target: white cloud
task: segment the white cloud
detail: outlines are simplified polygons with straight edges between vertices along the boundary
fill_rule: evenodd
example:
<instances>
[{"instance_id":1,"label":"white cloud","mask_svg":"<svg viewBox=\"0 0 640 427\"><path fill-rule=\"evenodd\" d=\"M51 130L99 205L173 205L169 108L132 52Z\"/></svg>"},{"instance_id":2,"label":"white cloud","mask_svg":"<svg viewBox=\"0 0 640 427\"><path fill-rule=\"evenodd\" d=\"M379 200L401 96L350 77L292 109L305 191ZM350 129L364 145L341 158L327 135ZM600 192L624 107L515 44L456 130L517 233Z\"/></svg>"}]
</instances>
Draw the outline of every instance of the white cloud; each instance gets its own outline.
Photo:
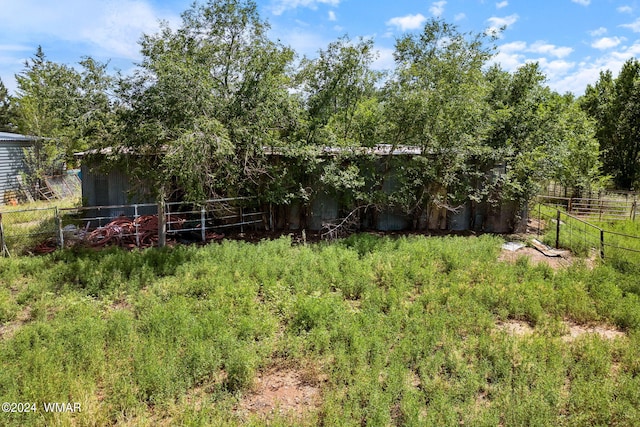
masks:
<instances>
[{"instance_id":1,"label":"white cloud","mask_svg":"<svg viewBox=\"0 0 640 427\"><path fill-rule=\"evenodd\" d=\"M489 65L499 64L502 69L510 72L514 71L523 64L526 57L524 55L512 52L504 51L500 50L489 62Z\"/></svg>"},{"instance_id":2,"label":"white cloud","mask_svg":"<svg viewBox=\"0 0 640 427\"><path fill-rule=\"evenodd\" d=\"M402 31L413 30L421 28L423 24L427 21L426 17L419 13L415 15L408 15L401 17L395 17L387 21L386 24L388 26L394 26Z\"/></svg>"},{"instance_id":3,"label":"white cloud","mask_svg":"<svg viewBox=\"0 0 640 427\"><path fill-rule=\"evenodd\" d=\"M617 37L604 37L594 41L590 46L596 49L603 50L614 48L620 44L626 39Z\"/></svg>"},{"instance_id":4,"label":"white cloud","mask_svg":"<svg viewBox=\"0 0 640 427\"><path fill-rule=\"evenodd\" d=\"M319 50L324 48L332 41L312 29L308 29L300 27L288 27L284 28L280 27L272 27L271 36L275 39L279 39L294 50L299 56L316 57Z\"/></svg>"},{"instance_id":5,"label":"white cloud","mask_svg":"<svg viewBox=\"0 0 640 427\"><path fill-rule=\"evenodd\" d=\"M142 32L149 33L157 32L157 14L147 3L136 1L131 1L126 8L108 10L97 18L96 27L87 25L77 29L78 33L83 39L88 40L101 47L119 56L134 59L138 57L139 48L137 44Z\"/></svg>"},{"instance_id":6,"label":"white cloud","mask_svg":"<svg viewBox=\"0 0 640 427\"><path fill-rule=\"evenodd\" d=\"M598 37L603 35L607 33L608 30L604 27L599 27L598 29L590 31L589 34L594 37Z\"/></svg>"},{"instance_id":7,"label":"white cloud","mask_svg":"<svg viewBox=\"0 0 640 427\"><path fill-rule=\"evenodd\" d=\"M486 31L487 34L498 34L502 28L507 28L517 22L519 18L518 14L514 14L504 17L492 17L487 20L489 26Z\"/></svg>"},{"instance_id":8,"label":"white cloud","mask_svg":"<svg viewBox=\"0 0 640 427\"><path fill-rule=\"evenodd\" d=\"M284 12L288 10L293 9L300 7L305 7L313 9L316 9L318 4L324 4L332 6L338 6L341 0L272 0L271 10L274 15L280 15Z\"/></svg>"},{"instance_id":9,"label":"white cloud","mask_svg":"<svg viewBox=\"0 0 640 427\"><path fill-rule=\"evenodd\" d=\"M539 58L534 60L539 63L542 70L547 76L550 81L556 81L566 74L571 70L575 68L576 63L563 60L556 60L550 61L546 58Z\"/></svg>"},{"instance_id":10,"label":"white cloud","mask_svg":"<svg viewBox=\"0 0 640 427\"><path fill-rule=\"evenodd\" d=\"M123 58L135 59L139 58L138 49L138 41L142 33L153 33L159 29L158 20L163 19L175 24L180 21L177 15L163 14L153 8L146 0L114 0L102 2L89 2L82 0L61 0L54 2L42 2L38 0L23 0L19 2L3 2L3 15L13 18L2 23L2 32L10 32L13 39L19 38L33 40L38 44L46 45L48 40L57 40L90 45L85 55L111 55Z\"/></svg>"},{"instance_id":11,"label":"white cloud","mask_svg":"<svg viewBox=\"0 0 640 427\"><path fill-rule=\"evenodd\" d=\"M528 49L529 52L537 53L542 54L554 56L558 58L563 58L569 55L573 52L573 48L569 47L560 47L540 41L537 41L531 45Z\"/></svg>"},{"instance_id":12,"label":"white cloud","mask_svg":"<svg viewBox=\"0 0 640 427\"><path fill-rule=\"evenodd\" d=\"M513 41L515 42L506 43L498 47L498 53L493 59L492 63L500 63L503 69L510 71L514 71L520 66L527 62L535 61L539 62L549 70L553 70L557 73L562 70L567 70L574 66L574 62L568 62L561 59L572 53L574 49L567 47L559 47L554 45L539 41L529 45L523 41ZM550 60L545 57L531 57L527 55L531 53L559 58L555 60Z\"/></svg>"},{"instance_id":13,"label":"white cloud","mask_svg":"<svg viewBox=\"0 0 640 427\"><path fill-rule=\"evenodd\" d=\"M329 11L328 14L328 19L331 21L336 21L337 19L336 15L334 11Z\"/></svg>"},{"instance_id":14,"label":"white cloud","mask_svg":"<svg viewBox=\"0 0 640 427\"><path fill-rule=\"evenodd\" d=\"M627 28L631 29L633 32L640 32L640 17L633 22L634 23L620 25L620 27Z\"/></svg>"},{"instance_id":15,"label":"white cloud","mask_svg":"<svg viewBox=\"0 0 640 427\"><path fill-rule=\"evenodd\" d=\"M577 95L583 94L587 85L595 83L599 78L600 72L606 70L610 70L615 77L618 74L624 64L631 56L635 56L634 52L640 52L640 43L627 48L592 60L584 61L579 63L576 70L558 79L553 81L551 87L555 90L562 92L570 91Z\"/></svg>"},{"instance_id":16,"label":"white cloud","mask_svg":"<svg viewBox=\"0 0 640 427\"><path fill-rule=\"evenodd\" d=\"M629 14L633 12L633 8L629 6L621 6L616 9L619 13L627 13Z\"/></svg>"},{"instance_id":17,"label":"white cloud","mask_svg":"<svg viewBox=\"0 0 640 427\"><path fill-rule=\"evenodd\" d=\"M166 21L174 28L180 23L179 11L171 12L168 6L162 9L157 8L150 0L58 0L54 2L44 2L40 0L0 0L1 15L12 19L5 19L0 26L0 39L6 44L0 47L0 75L8 89L15 90L16 86L14 75L22 69L21 65L35 53L37 46L41 45L48 59L58 63L75 66L82 56L90 56L101 62L110 61L111 67L126 70L132 66L132 62L140 59L139 46L138 42L143 33L155 33L160 29L159 19ZM189 6L189 1L181 0L185 9ZM174 9L182 6L172 5Z\"/></svg>"},{"instance_id":18,"label":"white cloud","mask_svg":"<svg viewBox=\"0 0 640 427\"><path fill-rule=\"evenodd\" d=\"M508 6L509 5L508 1L503 1L496 3L496 9L501 9Z\"/></svg>"},{"instance_id":19,"label":"white cloud","mask_svg":"<svg viewBox=\"0 0 640 427\"><path fill-rule=\"evenodd\" d=\"M372 68L376 70L392 70L395 66L394 54L395 50L390 48L377 47L378 56L376 60L372 64Z\"/></svg>"},{"instance_id":20,"label":"white cloud","mask_svg":"<svg viewBox=\"0 0 640 427\"><path fill-rule=\"evenodd\" d=\"M504 44L499 47L499 51L501 52L510 53L516 52L523 51L527 48L527 43L523 41L514 41L516 42L512 42Z\"/></svg>"},{"instance_id":21,"label":"white cloud","mask_svg":"<svg viewBox=\"0 0 640 427\"><path fill-rule=\"evenodd\" d=\"M610 70L615 77L625 62L630 58L640 56L640 40L629 46L618 46L616 50L608 51L599 57L587 57L579 62L568 61L564 59L550 59L546 56L536 56L534 51L545 51L539 46L533 48L535 44L530 46L523 41L519 41L503 44L498 47L498 54L493 57L491 64L499 63L504 70L513 72L526 63L537 62L547 77L546 83L554 90L560 93L571 92L577 95L582 95L587 85L595 83L598 79L601 71Z\"/></svg>"},{"instance_id":22,"label":"white cloud","mask_svg":"<svg viewBox=\"0 0 640 427\"><path fill-rule=\"evenodd\" d=\"M590 4L591 0L572 0L572 2L576 3L583 6L588 6Z\"/></svg>"},{"instance_id":23,"label":"white cloud","mask_svg":"<svg viewBox=\"0 0 640 427\"><path fill-rule=\"evenodd\" d=\"M466 19L467 17L465 13L459 13L454 16L454 19L456 22L461 21Z\"/></svg>"},{"instance_id":24,"label":"white cloud","mask_svg":"<svg viewBox=\"0 0 640 427\"><path fill-rule=\"evenodd\" d=\"M447 1L438 1L431 4L433 5L429 8L430 13L436 17L440 17L444 12L444 8L447 3Z\"/></svg>"}]
</instances>

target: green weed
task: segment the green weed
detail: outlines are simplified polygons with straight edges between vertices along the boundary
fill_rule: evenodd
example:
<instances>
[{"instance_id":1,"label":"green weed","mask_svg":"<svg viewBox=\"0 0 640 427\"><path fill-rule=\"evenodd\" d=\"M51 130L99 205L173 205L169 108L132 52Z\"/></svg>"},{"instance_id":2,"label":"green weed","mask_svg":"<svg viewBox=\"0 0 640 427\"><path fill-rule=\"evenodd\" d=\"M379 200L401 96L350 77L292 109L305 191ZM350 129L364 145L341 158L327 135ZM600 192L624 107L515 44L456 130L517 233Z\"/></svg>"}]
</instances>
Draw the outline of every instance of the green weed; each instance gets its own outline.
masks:
<instances>
[{"instance_id":1,"label":"green weed","mask_svg":"<svg viewBox=\"0 0 640 427\"><path fill-rule=\"evenodd\" d=\"M640 303L636 276L606 263L589 270L584 263L559 271L532 265L525 257L512 264L496 261L503 241L497 237L383 237L363 233L332 244L292 246L289 237L253 244L231 241L200 248L182 247L128 252L114 248L103 251L61 251L44 257L0 259L0 312L3 334L0 339L0 398L4 401L82 401L83 414L11 414L2 419L4 425L155 425L162 422L181 425L323 425L327 426L394 425L637 425L640 421L640 357ZM317 387L318 399L313 406L299 408L300 414L283 413L266 416L241 410L243 401L254 389L257 375L276 366L287 366L305 378L303 386ZM588 325L600 322L618 326L626 335L613 341L589 334L568 341L566 321ZM497 325L515 321L528 325L531 331L519 336Z\"/></svg>"}]
</instances>

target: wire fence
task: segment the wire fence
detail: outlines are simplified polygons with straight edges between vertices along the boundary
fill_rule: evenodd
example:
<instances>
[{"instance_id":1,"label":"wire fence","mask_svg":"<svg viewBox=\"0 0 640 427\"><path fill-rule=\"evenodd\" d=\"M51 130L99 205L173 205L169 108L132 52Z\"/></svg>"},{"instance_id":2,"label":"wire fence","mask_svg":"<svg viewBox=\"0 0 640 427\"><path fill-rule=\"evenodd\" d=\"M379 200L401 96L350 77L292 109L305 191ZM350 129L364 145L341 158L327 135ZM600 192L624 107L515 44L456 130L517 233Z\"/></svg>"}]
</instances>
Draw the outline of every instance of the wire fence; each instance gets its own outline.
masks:
<instances>
[{"instance_id":1,"label":"wire fence","mask_svg":"<svg viewBox=\"0 0 640 427\"><path fill-rule=\"evenodd\" d=\"M530 218L534 230L544 243L555 248L566 248L577 254L586 255L594 251L603 259L610 259L618 257L633 258L635 262L640 262L640 236L606 229L567 212L557 206L548 205L543 203L537 203L530 213Z\"/></svg>"},{"instance_id":2,"label":"wire fence","mask_svg":"<svg viewBox=\"0 0 640 427\"><path fill-rule=\"evenodd\" d=\"M6 211L0 214L0 249L3 255L31 253L48 253L60 248L73 246L100 247L115 245L128 248L162 246L169 242L205 242L222 238L225 231L244 232L247 228L253 230L266 226L266 215L253 197L212 199L196 203L176 202L161 204L141 204L62 208L55 207Z\"/></svg>"}]
</instances>

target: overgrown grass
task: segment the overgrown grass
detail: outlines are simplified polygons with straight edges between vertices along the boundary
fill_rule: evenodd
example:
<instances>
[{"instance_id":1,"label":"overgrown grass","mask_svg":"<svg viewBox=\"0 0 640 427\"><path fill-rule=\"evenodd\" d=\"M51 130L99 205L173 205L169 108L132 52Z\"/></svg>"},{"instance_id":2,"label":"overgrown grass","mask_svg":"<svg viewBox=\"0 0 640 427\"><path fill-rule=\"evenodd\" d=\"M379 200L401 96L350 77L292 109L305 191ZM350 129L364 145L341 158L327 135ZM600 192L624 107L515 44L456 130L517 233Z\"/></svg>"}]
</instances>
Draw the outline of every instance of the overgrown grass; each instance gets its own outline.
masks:
<instances>
[{"instance_id":1,"label":"overgrown grass","mask_svg":"<svg viewBox=\"0 0 640 427\"><path fill-rule=\"evenodd\" d=\"M2 425L244 425L386 426L391 425L638 425L640 421L640 303L638 277L604 265L589 270L581 263L560 272L520 259L514 264L496 262L502 240L496 237L386 238L362 234L331 244L292 246L288 238L254 244L232 241L207 246L126 252L115 248L100 252L62 251L44 257L0 259L0 316L4 333L0 341L0 400L11 402L81 402L82 413L0 414ZM238 411L239 403L249 392L257 373L274 365L295 366L320 379L320 405L300 419L285 414L266 419ZM570 342L563 341L566 320L582 324L607 323L626 331L626 337L610 340L588 334ZM510 319L526 322L535 329L532 335L514 336L495 326Z\"/></svg>"},{"instance_id":2,"label":"overgrown grass","mask_svg":"<svg viewBox=\"0 0 640 427\"><path fill-rule=\"evenodd\" d=\"M601 250L604 252L605 262L622 272L640 274L640 220L590 221L586 224L561 212L559 246L568 249L581 256L587 256L594 251L599 255ZM537 206L530 212L533 219L540 217L546 226L543 236L544 243L555 247L557 231L557 209L548 206ZM604 230L604 247L601 243L600 229Z\"/></svg>"},{"instance_id":3,"label":"overgrown grass","mask_svg":"<svg viewBox=\"0 0 640 427\"><path fill-rule=\"evenodd\" d=\"M48 239L54 239L56 235L57 225L55 219L55 210L65 208L78 207L81 203L80 199L76 198L67 198L67 199L44 201L38 201L12 206L6 205L0 206L0 213L2 216L2 222L5 235L5 244L11 253L16 255L23 254L31 250L39 244Z\"/></svg>"}]
</instances>

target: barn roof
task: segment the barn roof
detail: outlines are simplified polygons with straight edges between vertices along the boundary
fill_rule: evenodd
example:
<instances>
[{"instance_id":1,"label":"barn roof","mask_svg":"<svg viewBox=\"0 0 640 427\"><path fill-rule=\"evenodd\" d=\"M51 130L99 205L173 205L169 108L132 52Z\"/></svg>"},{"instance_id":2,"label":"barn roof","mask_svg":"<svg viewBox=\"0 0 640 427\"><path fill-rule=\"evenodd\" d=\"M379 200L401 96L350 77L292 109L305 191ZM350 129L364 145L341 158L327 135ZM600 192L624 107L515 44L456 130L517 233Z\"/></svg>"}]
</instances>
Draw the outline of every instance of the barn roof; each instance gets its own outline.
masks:
<instances>
[{"instance_id":1,"label":"barn roof","mask_svg":"<svg viewBox=\"0 0 640 427\"><path fill-rule=\"evenodd\" d=\"M34 136L30 136L12 133L4 132L0 132L0 142L32 142L37 140L38 138Z\"/></svg>"},{"instance_id":2,"label":"barn roof","mask_svg":"<svg viewBox=\"0 0 640 427\"><path fill-rule=\"evenodd\" d=\"M390 144L380 144L373 147L333 147L329 146L319 147L310 146L309 149L316 149L319 155L328 156L343 154L374 155L379 156L415 155L419 155L424 152L420 147L412 146L394 146ZM90 155L135 154L135 149L128 147L120 147L116 149L112 147L106 147L99 149L92 149L81 152L74 153L75 156L81 158ZM285 156L290 155L296 151L286 147L277 147L265 146L263 149L264 154L268 156Z\"/></svg>"}]
</instances>

